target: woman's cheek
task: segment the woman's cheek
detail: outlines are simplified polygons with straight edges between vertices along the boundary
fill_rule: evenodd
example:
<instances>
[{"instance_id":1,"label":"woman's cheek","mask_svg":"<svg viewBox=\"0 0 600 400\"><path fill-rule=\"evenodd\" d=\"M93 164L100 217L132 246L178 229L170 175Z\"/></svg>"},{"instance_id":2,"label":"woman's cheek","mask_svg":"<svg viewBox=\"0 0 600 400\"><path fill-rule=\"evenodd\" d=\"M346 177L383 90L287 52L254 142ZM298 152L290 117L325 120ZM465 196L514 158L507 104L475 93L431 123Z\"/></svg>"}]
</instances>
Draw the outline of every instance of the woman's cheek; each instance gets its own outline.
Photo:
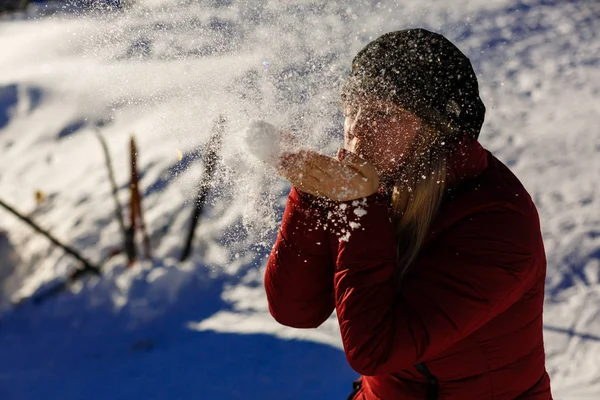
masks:
<instances>
[{"instance_id":1,"label":"woman's cheek","mask_svg":"<svg viewBox=\"0 0 600 400\"><path fill-rule=\"evenodd\" d=\"M397 169L398 164L402 162L405 144L397 140L391 140L390 136L386 136L382 135L381 138L382 138L381 142L377 144L378 150L378 157L377 155L379 169L381 172L388 173Z\"/></svg>"}]
</instances>

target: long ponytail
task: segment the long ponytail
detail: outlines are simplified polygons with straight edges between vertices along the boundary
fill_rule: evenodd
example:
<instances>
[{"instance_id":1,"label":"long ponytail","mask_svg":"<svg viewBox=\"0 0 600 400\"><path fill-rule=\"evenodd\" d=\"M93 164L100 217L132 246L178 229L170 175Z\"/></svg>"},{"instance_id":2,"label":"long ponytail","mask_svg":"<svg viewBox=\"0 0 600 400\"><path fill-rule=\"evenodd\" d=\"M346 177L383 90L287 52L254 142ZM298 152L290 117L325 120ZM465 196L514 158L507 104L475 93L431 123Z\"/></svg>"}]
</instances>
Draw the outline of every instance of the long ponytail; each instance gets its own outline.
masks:
<instances>
[{"instance_id":1,"label":"long ponytail","mask_svg":"<svg viewBox=\"0 0 600 400\"><path fill-rule=\"evenodd\" d=\"M421 249L432 224L438 212L444 196L446 185L447 157L445 153L437 143L441 135L432 128L425 124L412 146L411 156L402 171L393 188L392 203L398 248L398 257L399 277L401 278L417 257Z\"/></svg>"}]
</instances>

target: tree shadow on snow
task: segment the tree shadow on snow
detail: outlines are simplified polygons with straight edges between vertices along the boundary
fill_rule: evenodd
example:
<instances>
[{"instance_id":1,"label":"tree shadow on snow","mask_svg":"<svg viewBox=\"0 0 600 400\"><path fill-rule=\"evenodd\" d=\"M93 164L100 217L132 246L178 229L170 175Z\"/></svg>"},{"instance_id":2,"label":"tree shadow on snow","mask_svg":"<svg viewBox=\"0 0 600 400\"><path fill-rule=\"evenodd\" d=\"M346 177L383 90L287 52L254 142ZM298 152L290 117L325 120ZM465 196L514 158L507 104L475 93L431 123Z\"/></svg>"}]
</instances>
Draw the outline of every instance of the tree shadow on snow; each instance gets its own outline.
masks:
<instances>
[{"instance_id":1,"label":"tree shadow on snow","mask_svg":"<svg viewBox=\"0 0 600 400\"><path fill-rule=\"evenodd\" d=\"M583 333L577 332L572 329L558 327L546 325L544 325L544 330L551 331L549 332L563 333L569 336L570 338L577 337L584 340L600 341L600 336L598 335Z\"/></svg>"}]
</instances>

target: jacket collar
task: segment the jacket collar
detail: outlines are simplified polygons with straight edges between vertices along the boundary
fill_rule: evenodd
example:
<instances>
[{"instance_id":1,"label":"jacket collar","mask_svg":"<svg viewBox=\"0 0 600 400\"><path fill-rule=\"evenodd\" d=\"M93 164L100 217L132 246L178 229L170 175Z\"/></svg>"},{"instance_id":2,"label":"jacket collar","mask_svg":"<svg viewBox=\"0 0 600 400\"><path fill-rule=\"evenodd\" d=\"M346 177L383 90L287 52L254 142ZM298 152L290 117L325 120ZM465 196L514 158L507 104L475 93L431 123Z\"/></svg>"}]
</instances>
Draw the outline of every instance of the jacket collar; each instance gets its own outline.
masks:
<instances>
[{"instance_id":1,"label":"jacket collar","mask_svg":"<svg viewBox=\"0 0 600 400\"><path fill-rule=\"evenodd\" d=\"M447 187L451 189L463 182L474 178L481 174L488 166L487 152L476 139L471 136L466 134L452 153L449 159L447 171Z\"/></svg>"}]
</instances>

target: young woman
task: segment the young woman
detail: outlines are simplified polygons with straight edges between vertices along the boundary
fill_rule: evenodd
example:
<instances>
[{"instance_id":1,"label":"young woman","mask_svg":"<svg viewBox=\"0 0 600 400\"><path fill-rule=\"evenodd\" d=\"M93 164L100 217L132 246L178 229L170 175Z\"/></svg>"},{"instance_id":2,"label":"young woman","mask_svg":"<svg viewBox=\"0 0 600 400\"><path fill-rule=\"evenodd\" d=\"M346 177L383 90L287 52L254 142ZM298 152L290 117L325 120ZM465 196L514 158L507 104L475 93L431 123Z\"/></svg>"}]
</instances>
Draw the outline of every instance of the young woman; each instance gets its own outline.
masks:
<instances>
[{"instance_id":1,"label":"young woman","mask_svg":"<svg viewBox=\"0 0 600 400\"><path fill-rule=\"evenodd\" d=\"M342 102L346 116L344 149L339 150L337 159L309 151L286 155L279 172L293 185L266 272L265 284L271 315L282 324L298 328L316 328L336 310L344 348L350 366L363 376L355 383L350 399L446 399L450 400L487 399L551 399L550 381L545 368L542 316L546 264L537 211L528 193L511 171L477 142L486 109L479 98L477 81L469 59L444 37L420 28L389 33L368 44L353 60L351 73L343 89Z\"/></svg>"}]
</instances>

